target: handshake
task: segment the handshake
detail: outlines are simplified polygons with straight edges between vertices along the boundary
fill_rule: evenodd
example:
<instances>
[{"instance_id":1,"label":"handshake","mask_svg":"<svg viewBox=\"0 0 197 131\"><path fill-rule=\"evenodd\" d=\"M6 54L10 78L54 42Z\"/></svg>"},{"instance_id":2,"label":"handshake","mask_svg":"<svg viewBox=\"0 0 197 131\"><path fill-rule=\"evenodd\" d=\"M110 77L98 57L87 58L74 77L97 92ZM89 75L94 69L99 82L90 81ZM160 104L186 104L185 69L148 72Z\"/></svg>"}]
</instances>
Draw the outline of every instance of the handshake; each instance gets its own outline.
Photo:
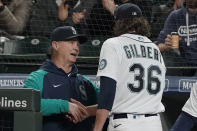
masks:
<instances>
[{"instance_id":1,"label":"handshake","mask_svg":"<svg viewBox=\"0 0 197 131\"><path fill-rule=\"evenodd\" d=\"M67 119L71 121L76 124L77 123L82 121L91 116L95 116L96 115L97 105L85 106L78 101L74 99L71 98L69 104L69 109L67 114L65 115L66 119Z\"/></svg>"}]
</instances>

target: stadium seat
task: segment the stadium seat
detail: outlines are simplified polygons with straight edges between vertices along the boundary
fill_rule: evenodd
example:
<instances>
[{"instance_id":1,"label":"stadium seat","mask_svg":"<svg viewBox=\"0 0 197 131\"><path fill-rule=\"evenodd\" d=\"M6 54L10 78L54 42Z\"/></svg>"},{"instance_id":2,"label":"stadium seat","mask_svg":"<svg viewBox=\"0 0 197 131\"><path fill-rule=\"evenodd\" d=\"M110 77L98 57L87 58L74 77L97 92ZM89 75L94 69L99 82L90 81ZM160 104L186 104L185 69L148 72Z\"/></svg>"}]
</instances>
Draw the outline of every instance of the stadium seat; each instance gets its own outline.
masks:
<instances>
[{"instance_id":1,"label":"stadium seat","mask_svg":"<svg viewBox=\"0 0 197 131\"><path fill-rule=\"evenodd\" d=\"M4 45L4 54L44 54L49 53L50 41L48 38L44 37L38 37L28 36L23 39L13 40L7 41Z\"/></svg>"},{"instance_id":2,"label":"stadium seat","mask_svg":"<svg viewBox=\"0 0 197 131\"><path fill-rule=\"evenodd\" d=\"M87 43L85 44L80 45L80 52L79 56L88 57L99 57L100 53L100 50L103 43L107 38L106 38L102 36L96 36L94 37L90 37Z\"/></svg>"}]
</instances>

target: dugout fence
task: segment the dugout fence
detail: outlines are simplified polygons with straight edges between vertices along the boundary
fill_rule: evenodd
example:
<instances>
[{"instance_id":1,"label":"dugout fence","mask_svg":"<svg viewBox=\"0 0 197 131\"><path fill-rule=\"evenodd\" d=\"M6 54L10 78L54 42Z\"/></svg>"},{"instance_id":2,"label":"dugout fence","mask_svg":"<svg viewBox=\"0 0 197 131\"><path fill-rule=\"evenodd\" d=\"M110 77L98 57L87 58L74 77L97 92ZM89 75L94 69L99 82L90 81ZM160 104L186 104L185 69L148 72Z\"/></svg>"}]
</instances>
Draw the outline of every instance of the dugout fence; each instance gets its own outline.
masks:
<instances>
[{"instance_id":1,"label":"dugout fence","mask_svg":"<svg viewBox=\"0 0 197 131\"><path fill-rule=\"evenodd\" d=\"M68 1L69 5L70 3L68 17L65 21L61 22L58 19L55 8L51 8L51 0L43 4L43 0L33 0L30 15L29 22L27 22L23 32L18 34L12 34L3 29L0 28L0 60L1 64L0 73L29 73L34 70L39 68L39 67L46 59L50 57L50 34L52 30L57 26L62 25L71 25L75 27L80 33L85 33L88 38L87 44L80 46L80 50L79 59L77 60L77 64L81 72L82 73L91 74L95 74L98 66L98 61L101 47L104 41L108 38L114 36L113 31L113 17L103 6L100 0L81 0L81 3L77 4L78 0ZM158 34L162 29L165 19L162 15L164 13L168 14L168 10L166 8L171 9L173 1L163 0L140 0L145 2L141 4L142 8L146 10L151 13L143 13L148 20L152 28L151 33L157 35L153 35L149 38L153 41L155 41ZM168 69L167 71L167 75L182 76L188 76L183 73L178 73L183 69L188 70L197 69L197 65L190 65L184 62L185 61L177 63L176 61L183 58L169 52L167 52L162 55L166 55L165 60L166 65ZM76 12L84 9L86 9L86 14L84 18L80 23L76 24L72 24L72 12ZM120 5L123 0L114 0L115 4ZM57 3L52 3L56 6L57 6ZM156 28L157 31L153 30ZM32 25L35 23L34 27Z\"/></svg>"},{"instance_id":2,"label":"dugout fence","mask_svg":"<svg viewBox=\"0 0 197 131\"><path fill-rule=\"evenodd\" d=\"M0 88L0 130L3 131L42 131L42 115L40 111L40 95L39 91L31 89L15 88Z\"/></svg>"},{"instance_id":3,"label":"dugout fence","mask_svg":"<svg viewBox=\"0 0 197 131\"><path fill-rule=\"evenodd\" d=\"M182 107L188 98L191 90L191 88L196 88L197 78L197 77L185 77L167 76L165 82L166 80L165 87L162 102L164 104L165 108L165 112L160 114L162 122L163 130L164 131L169 131L169 130L177 118L181 111ZM24 111L24 109L21 111L12 111L5 109L3 111L1 107L0 110L0 129L3 128L7 127L8 131L12 131L13 127L21 127L25 126L29 127L34 126L32 131L34 131L34 129L40 129L41 127L40 122L41 124L42 118L39 113L40 112L35 112L36 109L38 111L38 104L40 102L35 102L39 99L33 102L32 106ZM7 89L8 87L12 89L17 88L21 88L21 95L17 95L18 97L22 95L24 100L24 96L33 96L31 92L33 91L30 89L27 91L23 89L22 88L26 79L28 75L29 74L11 74L8 73L4 74L0 74L0 91ZM99 87L100 85L99 78L98 78L94 75L86 75ZM192 131L196 131L197 129L197 125L191 130ZM7 93L3 93L4 98L5 97ZM15 96L17 93L13 89ZM0 92L0 97L1 99L2 95ZM28 121L32 125L28 125ZM34 105L37 106L35 109ZM25 121L27 124L24 125ZM29 110L33 110L33 112L31 111ZM15 118L14 120L14 116L15 114ZM29 99L32 97L28 98ZM21 131L23 130L18 130ZM14 125L15 122L15 126Z\"/></svg>"}]
</instances>

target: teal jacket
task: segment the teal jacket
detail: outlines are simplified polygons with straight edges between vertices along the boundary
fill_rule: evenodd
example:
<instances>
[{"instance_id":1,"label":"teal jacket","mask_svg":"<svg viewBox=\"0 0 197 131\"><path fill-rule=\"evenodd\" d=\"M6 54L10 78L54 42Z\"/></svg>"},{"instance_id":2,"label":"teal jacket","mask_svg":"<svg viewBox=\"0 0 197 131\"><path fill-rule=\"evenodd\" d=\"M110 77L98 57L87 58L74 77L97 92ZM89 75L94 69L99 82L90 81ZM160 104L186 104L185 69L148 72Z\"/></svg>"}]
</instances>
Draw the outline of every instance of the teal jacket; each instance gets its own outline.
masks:
<instances>
[{"instance_id":1,"label":"teal jacket","mask_svg":"<svg viewBox=\"0 0 197 131\"><path fill-rule=\"evenodd\" d=\"M86 77L79 74L77 69L75 65L74 64L71 73L67 74L61 69L54 65L51 61L47 60L41 67L40 69L30 74L25 82L24 88L31 88L35 89L40 90L41 100L41 111L43 115L44 117L45 115L44 122L46 117L48 119L50 117L54 118L54 115L59 115L63 114L62 117L66 112L67 114L69 108L68 105L70 98L73 98L81 102L85 106L97 104L97 99L99 91L99 89L91 80ZM61 130L55 129L56 131L60 131ZM59 116L55 118L59 119ZM54 120L55 123L58 120ZM68 120L67 123L69 123Z\"/></svg>"}]
</instances>

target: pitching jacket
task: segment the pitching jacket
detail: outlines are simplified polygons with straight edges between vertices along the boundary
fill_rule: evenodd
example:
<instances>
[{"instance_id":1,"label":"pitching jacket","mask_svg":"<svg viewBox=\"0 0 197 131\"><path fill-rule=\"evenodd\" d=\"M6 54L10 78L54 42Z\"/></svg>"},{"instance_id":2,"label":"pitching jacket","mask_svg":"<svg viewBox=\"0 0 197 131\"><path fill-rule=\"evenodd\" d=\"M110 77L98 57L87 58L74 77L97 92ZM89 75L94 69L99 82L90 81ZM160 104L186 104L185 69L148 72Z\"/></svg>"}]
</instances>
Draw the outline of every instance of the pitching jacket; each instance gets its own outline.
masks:
<instances>
[{"instance_id":1,"label":"pitching jacket","mask_svg":"<svg viewBox=\"0 0 197 131\"><path fill-rule=\"evenodd\" d=\"M93 105L97 103L97 95L99 90L88 78L78 74L78 70L76 66L74 64L72 70L69 74L67 74L60 68L59 68L49 60L47 60L40 68L40 69L31 73L28 77L25 83L24 88L31 88L35 89L40 90L41 100L41 111L43 115L43 131L77 131L84 130L88 131L91 130L93 123L94 122L93 118L88 118L82 122L78 123L79 124L74 124L65 118L65 113L69 112L68 111L68 103L71 97L79 101L84 105L86 106L91 105Z\"/></svg>"}]
</instances>

